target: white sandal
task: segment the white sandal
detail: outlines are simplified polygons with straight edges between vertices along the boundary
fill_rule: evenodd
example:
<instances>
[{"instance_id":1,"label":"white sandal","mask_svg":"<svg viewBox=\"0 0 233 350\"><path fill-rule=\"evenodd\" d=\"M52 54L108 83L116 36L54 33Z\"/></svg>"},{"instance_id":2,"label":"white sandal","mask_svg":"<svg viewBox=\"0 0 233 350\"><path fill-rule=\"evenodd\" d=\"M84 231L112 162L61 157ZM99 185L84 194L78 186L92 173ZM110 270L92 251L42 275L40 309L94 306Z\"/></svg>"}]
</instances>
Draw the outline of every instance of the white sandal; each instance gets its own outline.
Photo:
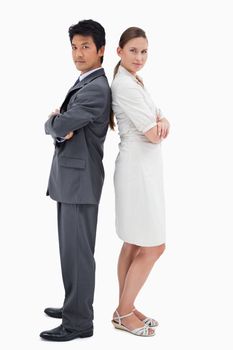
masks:
<instances>
[{"instance_id":1,"label":"white sandal","mask_svg":"<svg viewBox=\"0 0 233 350\"><path fill-rule=\"evenodd\" d=\"M130 313L122 316L119 315L118 311L115 311L117 317L114 317L112 321L113 326L117 329L123 330L135 335L147 337L154 336L155 334L154 329L153 331L150 335L149 330L152 328L150 328L146 325L143 327L137 328L133 330L131 330L124 326L121 322L122 319L130 316L133 315L133 312Z\"/></svg>"},{"instance_id":2,"label":"white sandal","mask_svg":"<svg viewBox=\"0 0 233 350\"><path fill-rule=\"evenodd\" d=\"M147 319L146 317L143 321L142 319L142 322L149 327L153 328L158 326L159 325L158 321L152 318L147 317ZM137 309L135 308L131 311L133 312Z\"/></svg>"}]
</instances>

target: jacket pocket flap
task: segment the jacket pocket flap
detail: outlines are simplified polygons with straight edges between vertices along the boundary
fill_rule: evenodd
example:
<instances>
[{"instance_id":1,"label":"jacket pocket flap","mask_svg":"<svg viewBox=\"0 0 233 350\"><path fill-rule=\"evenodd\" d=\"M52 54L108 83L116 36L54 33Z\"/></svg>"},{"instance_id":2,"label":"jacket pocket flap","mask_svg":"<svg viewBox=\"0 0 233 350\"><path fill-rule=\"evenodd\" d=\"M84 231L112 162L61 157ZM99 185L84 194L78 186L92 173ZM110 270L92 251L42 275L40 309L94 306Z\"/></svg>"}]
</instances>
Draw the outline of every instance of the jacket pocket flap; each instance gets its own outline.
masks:
<instances>
[{"instance_id":1,"label":"jacket pocket flap","mask_svg":"<svg viewBox=\"0 0 233 350\"><path fill-rule=\"evenodd\" d=\"M85 167L85 161L84 159L74 158L62 156L59 159L59 164L62 166L66 167L75 168L84 169Z\"/></svg>"}]
</instances>

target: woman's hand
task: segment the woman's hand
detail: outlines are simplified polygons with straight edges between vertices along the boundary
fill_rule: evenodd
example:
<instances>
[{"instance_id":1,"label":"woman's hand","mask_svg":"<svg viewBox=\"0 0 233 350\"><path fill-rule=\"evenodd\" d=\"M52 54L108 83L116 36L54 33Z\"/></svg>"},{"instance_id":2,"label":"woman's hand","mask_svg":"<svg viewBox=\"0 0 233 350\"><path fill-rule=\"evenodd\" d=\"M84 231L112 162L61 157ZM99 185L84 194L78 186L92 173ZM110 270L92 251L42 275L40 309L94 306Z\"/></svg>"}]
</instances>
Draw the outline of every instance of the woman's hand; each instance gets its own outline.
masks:
<instances>
[{"instance_id":1,"label":"woman's hand","mask_svg":"<svg viewBox=\"0 0 233 350\"><path fill-rule=\"evenodd\" d=\"M155 126L150 129L145 133L144 134L149 140L152 143L157 144L161 142L162 141L162 137L158 135L158 129L157 125Z\"/></svg>"},{"instance_id":2,"label":"woman's hand","mask_svg":"<svg viewBox=\"0 0 233 350\"><path fill-rule=\"evenodd\" d=\"M162 119L157 120L157 128L158 136L162 137L160 138L165 138L167 137L170 130L170 124L166 118L162 118Z\"/></svg>"}]
</instances>

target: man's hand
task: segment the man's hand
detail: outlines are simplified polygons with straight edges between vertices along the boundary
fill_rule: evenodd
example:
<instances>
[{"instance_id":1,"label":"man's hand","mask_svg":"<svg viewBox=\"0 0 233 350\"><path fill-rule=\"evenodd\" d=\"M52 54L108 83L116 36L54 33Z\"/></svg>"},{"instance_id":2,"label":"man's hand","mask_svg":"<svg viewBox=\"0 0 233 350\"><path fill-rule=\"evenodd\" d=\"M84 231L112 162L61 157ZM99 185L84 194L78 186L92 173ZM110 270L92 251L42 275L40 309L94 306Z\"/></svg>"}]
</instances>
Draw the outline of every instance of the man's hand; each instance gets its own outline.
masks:
<instances>
[{"instance_id":1,"label":"man's hand","mask_svg":"<svg viewBox=\"0 0 233 350\"><path fill-rule=\"evenodd\" d=\"M163 118L158 120L158 117L157 119L157 131L158 135L162 138L166 138L168 135L170 128L170 124L166 118Z\"/></svg>"},{"instance_id":2,"label":"man's hand","mask_svg":"<svg viewBox=\"0 0 233 350\"><path fill-rule=\"evenodd\" d=\"M55 111L53 111L53 112L49 114L48 118L50 118L54 116L55 115L59 114L60 113L60 109L55 109Z\"/></svg>"},{"instance_id":3,"label":"man's hand","mask_svg":"<svg viewBox=\"0 0 233 350\"><path fill-rule=\"evenodd\" d=\"M74 134L73 131L69 132L64 138L66 140L68 140L72 138Z\"/></svg>"},{"instance_id":4,"label":"man's hand","mask_svg":"<svg viewBox=\"0 0 233 350\"><path fill-rule=\"evenodd\" d=\"M60 109L56 108L55 111L51 112L48 117L49 118L50 118L60 113ZM74 134L73 131L69 132L64 138L64 140L68 140L72 138Z\"/></svg>"}]
</instances>

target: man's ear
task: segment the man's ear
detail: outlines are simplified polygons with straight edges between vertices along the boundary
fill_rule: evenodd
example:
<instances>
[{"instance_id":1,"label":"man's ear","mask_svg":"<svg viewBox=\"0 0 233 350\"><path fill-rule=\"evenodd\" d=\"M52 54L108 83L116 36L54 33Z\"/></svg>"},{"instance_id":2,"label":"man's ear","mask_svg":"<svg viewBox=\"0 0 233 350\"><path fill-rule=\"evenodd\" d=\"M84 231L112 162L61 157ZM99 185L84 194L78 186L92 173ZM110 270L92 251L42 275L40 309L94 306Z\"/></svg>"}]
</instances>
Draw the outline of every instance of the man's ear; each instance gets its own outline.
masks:
<instances>
[{"instance_id":1,"label":"man's ear","mask_svg":"<svg viewBox=\"0 0 233 350\"><path fill-rule=\"evenodd\" d=\"M103 57L104 55L105 50L105 46L103 46L99 49L98 53L99 57Z\"/></svg>"}]
</instances>

